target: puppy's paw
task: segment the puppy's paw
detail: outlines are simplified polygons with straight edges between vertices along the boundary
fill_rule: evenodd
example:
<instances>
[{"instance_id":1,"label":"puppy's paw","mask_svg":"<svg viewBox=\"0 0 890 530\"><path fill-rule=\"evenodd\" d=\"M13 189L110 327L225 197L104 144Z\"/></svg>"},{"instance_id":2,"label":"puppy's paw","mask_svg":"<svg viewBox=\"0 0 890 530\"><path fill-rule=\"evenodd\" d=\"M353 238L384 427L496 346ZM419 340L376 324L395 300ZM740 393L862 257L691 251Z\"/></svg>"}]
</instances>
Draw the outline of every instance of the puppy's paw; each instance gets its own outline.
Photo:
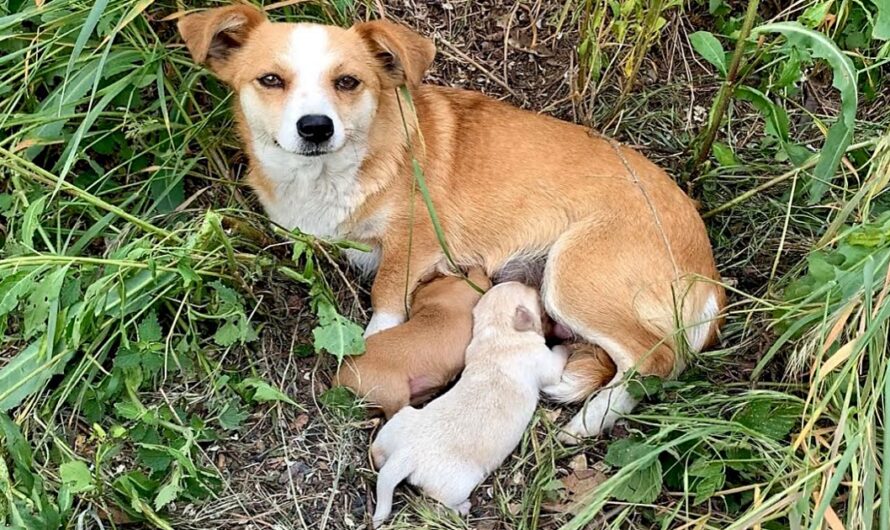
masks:
<instances>
[{"instance_id":1,"label":"puppy's paw","mask_svg":"<svg viewBox=\"0 0 890 530\"><path fill-rule=\"evenodd\" d=\"M379 332L396 326L402 324L405 320L404 316L383 312L375 312L369 322L364 333L364 338L367 338Z\"/></svg>"},{"instance_id":2,"label":"puppy's paw","mask_svg":"<svg viewBox=\"0 0 890 530\"><path fill-rule=\"evenodd\" d=\"M464 517L468 515L472 506L471 501L468 499L454 507L455 511L457 511L459 515L464 516Z\"/></svg>"}]
</instances>

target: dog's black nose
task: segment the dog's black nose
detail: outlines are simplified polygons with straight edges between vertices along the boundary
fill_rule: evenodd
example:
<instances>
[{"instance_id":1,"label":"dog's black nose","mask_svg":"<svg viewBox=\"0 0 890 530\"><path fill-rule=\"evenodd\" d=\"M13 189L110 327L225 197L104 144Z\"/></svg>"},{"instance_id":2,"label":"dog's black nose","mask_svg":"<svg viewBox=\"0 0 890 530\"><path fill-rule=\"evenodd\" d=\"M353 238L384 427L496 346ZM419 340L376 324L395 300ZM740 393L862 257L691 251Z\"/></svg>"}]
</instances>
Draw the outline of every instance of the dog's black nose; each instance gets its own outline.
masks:
<instances>
[{"instance_id":1,"label":"dog's black nose","mask_svg":"<svg viewBox=\"0 0 890 530\"><path fill-rule=\"evenodd\" d=\"M319 144L329 139L334 134L334 123L328 116L322 115L305 115L300 118L297 123L297 130L300 137L311 143Z\"/></svg>"}]
</instances>

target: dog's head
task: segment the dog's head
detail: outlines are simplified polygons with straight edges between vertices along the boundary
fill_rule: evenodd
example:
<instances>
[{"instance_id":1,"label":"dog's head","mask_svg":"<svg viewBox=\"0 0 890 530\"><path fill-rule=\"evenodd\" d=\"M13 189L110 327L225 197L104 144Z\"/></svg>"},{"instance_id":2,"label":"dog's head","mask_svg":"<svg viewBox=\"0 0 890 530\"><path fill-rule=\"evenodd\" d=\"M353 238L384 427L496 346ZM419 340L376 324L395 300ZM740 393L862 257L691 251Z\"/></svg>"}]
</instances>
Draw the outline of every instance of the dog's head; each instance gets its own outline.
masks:
<instances>
[{"instance_id":1,"label":"dog's head","mask_svg":"<svg viewBox=\"0 0 890 530\"><path fill-rule=\"evenodd\" d=\"M242 115L251 134L251 141L295 155L310 157L334 153L352 144L360 146L365 144L382 93L402 85L417 86L434 58L435 48L431 41L399 25L384 21L360 23L348 29L314 24L271 23L261 11L249 6L239 5L208 10L182 18L177 26L194 60L206 66L237 92Z\"/></svg>"},{"instance_id":2,"label":"dog's head","mask_svg":"<svg viewBox=\"0 0 890 530\"><path fill-rule=\"evenodd\" d=\"M532 332L543 336L544 313L538 293L536 289L517 282L506 282L497 285L490 289L481 299L474 309L474 329L497 328L508 327L517 332Z\"/></svg>"}]
</instances>

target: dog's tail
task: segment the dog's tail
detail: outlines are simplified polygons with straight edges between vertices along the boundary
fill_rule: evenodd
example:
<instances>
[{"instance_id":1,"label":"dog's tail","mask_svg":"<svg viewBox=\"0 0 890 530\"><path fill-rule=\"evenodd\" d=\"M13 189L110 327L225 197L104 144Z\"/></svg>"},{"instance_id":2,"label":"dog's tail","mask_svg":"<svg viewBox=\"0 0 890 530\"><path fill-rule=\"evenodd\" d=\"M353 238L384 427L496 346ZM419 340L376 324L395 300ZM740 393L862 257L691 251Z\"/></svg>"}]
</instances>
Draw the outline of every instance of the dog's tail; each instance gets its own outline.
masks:
<instances>
[{"instance_id":1,"label":"dog's tail","mask_svg":"<svg viewBox=\"0 0 890 530\"><path fill-rule=\"evenodd\" d=\"M561 381L554 385L546 387L543 390L550 398L560 402L567 403L581 401L587 398L595 391L609 383L614 377L616 373L616 366L607 353L598 346L586 343L574 343L569 346L570 356L565 368Z\"/></svg>"},{"instance_id":2,"label":"dog's tail","mask_svg":"<svg viewBox=\"0 0 890 530\"><path fill-rule=\"evenodd\" d=\"M378 475L376 489L377 493L376 508L373 517L373 526L376 530L391 514L392 507L393 494L397 485L410 475L413 470L413 463L409 457L397 454L389 458L380 470Z\"/></svg>"}]
</instances>

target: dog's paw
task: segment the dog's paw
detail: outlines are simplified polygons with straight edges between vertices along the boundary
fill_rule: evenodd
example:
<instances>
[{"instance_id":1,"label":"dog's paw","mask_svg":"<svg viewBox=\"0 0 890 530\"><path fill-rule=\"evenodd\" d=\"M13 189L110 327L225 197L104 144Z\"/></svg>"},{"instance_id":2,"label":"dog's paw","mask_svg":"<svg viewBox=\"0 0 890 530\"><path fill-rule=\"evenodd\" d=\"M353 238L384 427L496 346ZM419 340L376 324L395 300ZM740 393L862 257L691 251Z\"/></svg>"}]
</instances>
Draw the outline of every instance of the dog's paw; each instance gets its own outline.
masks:
<instances>
[{"instance_id":1,"label":"dog's paw","mask_svg":"<svg viewBox=\"0 0 890 530\"><path fill-rule=\"evenodd\" d=\"M459 515L464 516L464 517L468 515L472 506L470 499L465 501L457 505L455 508Z\"/></svg>"},{"instance_id":2,"label":"dog's paw","mask_svg":"<svg viewBox=\"0 0 890 530\"><path fill-rule=\"evenodd\" d=\"M401 324L405 321L404 316L382 312L375 312L369 322L364 333L364 338L367 338L377 333Z\"/></svg>"},{"instance_id":3,"label":"dog's paw","mask_svg":"<svg viewBox=\"0 0 890 530\"><path fill-rule=\"evenodd\" d=\"M602 429L589 429L584 418L585 414L583 410L575 415L572 420L563 427L557 436L557 440L563 444L570 446L579 444L584 438L599 435Z\"/></svg>"},{"instance_id":4,"label":"dog's paw","mask_svg":"<svg viewBox=\"0 0 890 530\"><path fill-rule=\"evenodd\" d=\"M576 373L569 370L564 370L558 383L551 385L545 386L542 390L549 399L558 402L565 403L569 403L581 401L587 398L591 392L591 385L583 374Z\"/></svg>"},{"instance_id":5,"label":"dog's paw","mask_svg":"<svg viewBox=\"0 0 890 530\"><path fill-rule=\"evenodd\" d=\"M562 432L558 436L558 440L567 445L575 445L586 437L598 436L605 431L610 430L618 419L632 411L638 401L628 392L625 384L620 384L614 387L602 390L592 398L572 420L562 428Z\"/></svg>"}]
</instances>

